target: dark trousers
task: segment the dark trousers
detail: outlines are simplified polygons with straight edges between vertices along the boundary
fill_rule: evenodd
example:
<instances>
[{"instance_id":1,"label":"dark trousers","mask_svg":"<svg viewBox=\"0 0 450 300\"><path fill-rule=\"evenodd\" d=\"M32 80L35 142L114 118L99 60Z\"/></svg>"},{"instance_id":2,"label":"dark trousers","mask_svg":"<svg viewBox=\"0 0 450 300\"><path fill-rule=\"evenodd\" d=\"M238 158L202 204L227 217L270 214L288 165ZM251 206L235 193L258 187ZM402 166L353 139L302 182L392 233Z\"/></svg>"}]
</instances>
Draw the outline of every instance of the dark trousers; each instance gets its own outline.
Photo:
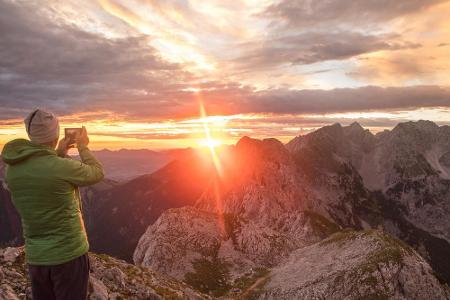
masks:
<instances>
[{"instance_id":1,"label":"dark trousers","mask_svg":"<svg viewBox=\"0 0 450 300\"><path fill-rule=\"evenodd\" d=\"M50 266L43 266L29 265L29 272L32 288L32 296L33 300L85 300L87 297L89 277L89 271L90 267L88 254L85 254L77 258L62 264Z\"/></svg>"}]
</instances>

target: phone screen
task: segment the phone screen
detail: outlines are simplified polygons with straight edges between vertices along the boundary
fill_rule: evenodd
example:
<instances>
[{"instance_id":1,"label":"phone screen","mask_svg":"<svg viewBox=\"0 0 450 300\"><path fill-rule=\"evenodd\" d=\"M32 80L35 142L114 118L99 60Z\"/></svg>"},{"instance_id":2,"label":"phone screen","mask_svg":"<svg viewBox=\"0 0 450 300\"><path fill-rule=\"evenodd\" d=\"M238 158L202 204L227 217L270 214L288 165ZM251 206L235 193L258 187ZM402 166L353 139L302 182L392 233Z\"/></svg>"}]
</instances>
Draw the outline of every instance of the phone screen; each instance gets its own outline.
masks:
<instances>
[{"instance_id":1,"label":"phone screen","mask_svg":"<svg viewBox=\"0 0 450 300\"><path fill-rule=\"evenodd\" d=\"M75 142L76 137L81 134L82 129L80 128L65 128L65 138L69 140L69 144L74 144Z\"/></svg>"}]
</instances>

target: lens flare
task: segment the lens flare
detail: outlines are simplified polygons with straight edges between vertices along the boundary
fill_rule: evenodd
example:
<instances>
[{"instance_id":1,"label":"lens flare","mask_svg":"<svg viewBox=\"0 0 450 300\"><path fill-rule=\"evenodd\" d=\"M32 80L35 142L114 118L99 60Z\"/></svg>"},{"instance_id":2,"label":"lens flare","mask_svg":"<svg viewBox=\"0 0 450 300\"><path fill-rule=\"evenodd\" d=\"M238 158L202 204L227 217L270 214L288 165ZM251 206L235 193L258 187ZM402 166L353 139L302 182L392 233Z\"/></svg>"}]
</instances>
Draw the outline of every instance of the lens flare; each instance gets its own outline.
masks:
<instances>
[{"instance_id":1,"label":"lens flare","mask_svg":"<svg viewBox=\"0 0 450 300\"><path fill-rule=\"evenodd\" d=\"M210 128L209 127L207 120L207 116L201 97L199 97L199 101L200 113L203 126L205 134L205 143L208 147L216 170L219 176L222 176L223 174L222 166L218 156L215 147L219 145L220 145L220 141L216 140L212 137Z\"/></svg>"},{"instance_id":2,"label":"lens flare","mask_svg":"<svg viewBox=\"0 0 450 300\"><path fill-rule=\"evenodd\" d=\"M223 204L221 195L220 190L220 184L223 177L223 168L220 160L218 155L216 151L216 147L217 141L212 136L208 121L206 111L202 99L201 94L197 93L201 118L205 134L206 144L208 146L211 157L216 171L217 177L216 175L212 182L214 191L213 190L213 195L216 207L217 219L217 223L220 230L222 234L226 234L225 227L225 222L223 212Z\"/></svg>"}]
</instances>

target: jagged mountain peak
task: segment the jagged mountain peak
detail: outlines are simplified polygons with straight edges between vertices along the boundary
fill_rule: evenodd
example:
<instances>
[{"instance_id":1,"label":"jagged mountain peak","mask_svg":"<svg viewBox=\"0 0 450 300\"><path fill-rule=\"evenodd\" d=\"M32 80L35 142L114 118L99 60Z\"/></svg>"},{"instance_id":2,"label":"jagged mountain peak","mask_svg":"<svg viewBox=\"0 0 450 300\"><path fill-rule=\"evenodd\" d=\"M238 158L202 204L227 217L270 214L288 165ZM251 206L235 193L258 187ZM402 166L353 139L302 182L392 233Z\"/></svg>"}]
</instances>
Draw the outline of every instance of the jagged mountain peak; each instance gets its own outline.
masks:
<instances>
[{"instance_id":1,"label":"jagged mountain peak","mask_svg":"<svg viewBox=\"0 0 450 300\"><path fill-rule=\"evenodd\" d=\"M345 134L356 138L360 138L366 135L372 136L373 134L369 131L371 130L366 129L357 122L354 122L349 125L344 127L343 128Z\"/></svg>"},{"instance_id":2,"label":"jagged mountain peak","mask_svg":"<svg viewBox=\"0 0 450 300\"><path fill-rule=\"evenodd\" d=\"M435 123L433 121L427 120L418 120L416 121L411 121L399 123L396 127L412 127L420 129L437 129L439 126Z\"/></svg>"},{"instance_id":3,"label":"jagged mountain peak","mask_svg":"<svg viewBox=\"0 0 450 300\"><path fill-rule=\"evenodd\" d=\"M322 127L313 132L308 134L309 135L332 135L337 135L342 134L342 132L343 126L339 123L334 123L334 124Z\"/></svg>"},{"instance_id":4,"label":"jagged mountain peak","mask_svg":"<svg viewBox=\"0 0 450 300\"><path fill-rule=\"evenodd\" d=\"M391 132L379 136L380 151L386 165L390 165L397 170L407 170L406 172L402 171L399 174L409 174L408 177L416 177L421 174L430 174L434 173L431 169L430 164L435 166L436 169L440 169L439 165L435 162L439 160L439 157L449 150L450 144L449 140L450 134L443 133L440 127L433 122L421 120L399 123Z\"/></svg>"},{"instance_id":5,"label":"jagged mountain peak","mask_svg":"<svg viewBox=\"0 0 450 300\"><path fill-rule=\"evenodd\" d=\"M291 152L295 152L299 150L304 146L314 144L316 147L332 149L338 149L346 146L346 144L353 144L361 148L365 151L369 151L371 147L375 144L376 140L375 136L368 129L364 129L358 122L354 122L348 126L343 126L339 123L327 126L325 126L303 136L298 136L286 144L287 149Z\"/></svg>"},{"instance_id":6,"label":"jagged mountain peak","mask_svg":"<svg viewBox=\"0 0 450 300\"><path fill-rule=\"evenodd\" d=\"M436 137L436 133L439 131L439 126L435 123L431 121L425 120L421 120L417 121L412 121L400 123L391 130L392 136L402 136L410 138L423 139L427 140L432 137Z\"/></svg>"},{"instance_id":7,"label":"jagged mountain peak","mask_svg":"<svg viewBox=\"0 0 450 300\"><path fill-rule=\"evenodd\" d=\"M288 160L289 155L287 150L283 144L278 140L274 138L262 139L264 140L255 139L245 136L237 142L235 149L238 156L243 159L255 162L268 161L272 161L283 162Z\"/></svg>"},{"instance_id":8,"label":"jagged mountain peak","mask_svg":"<svg viewBox=\"0 0 450 300\"><path fill-rule=\"evenodd\" d=\"M336 143L337 141L342 140L343 132L341 124L337 123L331 125L325 126L305 135L301 135L296 137L287 143L286 147L289 151L293 153L298 151L308 144L312 142L316 144L328 145L327 147Z\"/></svg>"},{"instance_id":9,"label":"jagged mountain peak","mask_svg":"<svg viewBox=\"0 0 450 300\"><path fill-rule=\"evenodd\" d=\"M359 122L356 121L352 123L349 125L349 127L354 128L359 128L364 130L364 129Z\"/></svg>"},{"instance_id":10,"label":"jagged mountain peak","mask_svg":"<svg viewBox=\"0 0 450 300\"><path fill-rule=\"evenodd\" d=\"M236 145L236 149L241 150L260 147L261 148L270 148L277 149L282 151L284 148L283 144L278 140L274 138L269 138L261 140L259 139L251 138L247 136L244 136L238 141Z\"/></svg>"}]
</instances>

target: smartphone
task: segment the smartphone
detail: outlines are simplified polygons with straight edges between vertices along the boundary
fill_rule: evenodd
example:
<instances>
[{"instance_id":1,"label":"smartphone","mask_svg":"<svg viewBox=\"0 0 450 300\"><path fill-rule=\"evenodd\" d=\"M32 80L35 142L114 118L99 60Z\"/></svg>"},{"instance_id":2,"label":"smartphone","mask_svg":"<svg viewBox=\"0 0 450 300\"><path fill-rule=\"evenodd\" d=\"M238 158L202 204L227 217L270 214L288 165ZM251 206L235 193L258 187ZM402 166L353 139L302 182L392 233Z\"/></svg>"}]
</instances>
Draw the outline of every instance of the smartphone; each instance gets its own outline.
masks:
<instances>
[{"instance_id":1,"label":"smartphone","mask_svg":"<svg viewBox=\"0 0 450 300\"><path fill-rule=\"evenodd\" d=\"M65 128L65 138L69 140L68 146L69 145L75 144L75 138L82 133L82 128Z\"/></svg>"}]
</instances>

